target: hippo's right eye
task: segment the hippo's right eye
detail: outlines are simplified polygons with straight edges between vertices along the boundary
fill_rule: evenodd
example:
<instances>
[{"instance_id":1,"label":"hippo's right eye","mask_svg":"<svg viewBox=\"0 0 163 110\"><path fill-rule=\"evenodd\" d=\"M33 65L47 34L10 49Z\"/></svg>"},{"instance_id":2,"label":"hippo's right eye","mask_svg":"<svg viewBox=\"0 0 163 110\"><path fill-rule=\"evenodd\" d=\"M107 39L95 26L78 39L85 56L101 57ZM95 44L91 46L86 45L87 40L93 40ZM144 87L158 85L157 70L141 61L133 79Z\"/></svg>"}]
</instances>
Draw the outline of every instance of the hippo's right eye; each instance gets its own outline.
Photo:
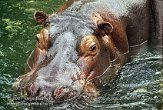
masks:
<instances>
[{"instance_id":1,"label":"hippo's right eye","mask_svg":"<svg viewBox=\"0 0 163 110\"><path fill-rule=\"evenodd\" d=\"M41 49L42 50L46 50L46 51L50 48L52 44L51 39L50 39L48 30L45 28L41 30L39 34L38 33L36 37L37 43L36 44L37 48Z\"/></svg>"},{"instance_id":2,"label":"hippo's right eye","mask_svg":"<svg viewBox=\"0 0 163 110\"><path fill-rule=\"evenodd\" d=\"M37 42L39 42L39 38L40 34L37 34L36 39Z\"/></svg>"}]
</instances>

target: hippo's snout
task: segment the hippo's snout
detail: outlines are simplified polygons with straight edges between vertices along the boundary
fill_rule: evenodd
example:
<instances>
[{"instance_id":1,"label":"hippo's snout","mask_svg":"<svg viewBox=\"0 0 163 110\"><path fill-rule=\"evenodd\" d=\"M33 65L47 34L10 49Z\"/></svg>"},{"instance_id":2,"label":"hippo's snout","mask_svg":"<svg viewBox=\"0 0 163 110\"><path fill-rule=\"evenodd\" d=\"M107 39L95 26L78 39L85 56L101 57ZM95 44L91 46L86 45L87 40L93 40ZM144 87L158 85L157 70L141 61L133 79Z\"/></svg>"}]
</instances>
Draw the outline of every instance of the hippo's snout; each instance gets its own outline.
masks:
<instances>
[{"instance_id":1,"label":"hippo's snout","mask_svg":"<svg viewBox=\"0 0 163 110\"><path fill-rule=\"evenodd\" d=\"M47 101L48 101L50 97L50 99L53 99L53 101L60 102L69 101L74 99L80 95L83 91L84 85L85 85L85 81L77 79L74 79L74 77L70 79L66 79L69 80L67 81L72 83L70 84L66 83L56 80L50 81L50 79L53 79L49 77L47 81L47 78L43 79L37 78L35 80L31 81L31 78L28 78L29 80L27 81L27 77L29 77L29 74L27 74L23 76L18 78L17 82L14 83L13 86L14 89L21 94L25 95L23 96L33 97L37 97L39 99L40 97L41 101L43 99ZM30 77L32 77L31 75ZM25 80L26 82L24 82Z\"/></svg>"}]
</instances>

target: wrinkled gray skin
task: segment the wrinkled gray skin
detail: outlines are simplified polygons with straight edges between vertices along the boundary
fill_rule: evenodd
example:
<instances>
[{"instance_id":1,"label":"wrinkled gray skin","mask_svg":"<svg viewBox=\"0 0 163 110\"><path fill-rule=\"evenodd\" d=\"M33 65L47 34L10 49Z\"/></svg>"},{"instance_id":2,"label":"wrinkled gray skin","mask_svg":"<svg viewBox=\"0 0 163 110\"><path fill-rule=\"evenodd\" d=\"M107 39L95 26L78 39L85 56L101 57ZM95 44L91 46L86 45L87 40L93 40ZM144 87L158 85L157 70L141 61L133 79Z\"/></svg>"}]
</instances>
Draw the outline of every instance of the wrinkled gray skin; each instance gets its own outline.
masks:
<instances>
[{"instance_id":1,"label":"wrinkled gray skin","mask_svg":"<svg viewBox=\"0 0 163 110\"><path fill-rule=\"evenodd\" d=\"M155 29L154 23L154 19L150 24L149 7L148 7L150 3L147 2L147 0L86 0L79 0L78 2L74 2L70 0L73 4L71 6L69 3L66 10L50 16L46 21L50 23L46 27L49 33L49 38L52 44L47 50L44 54L37 54L36 66L32 67L29 62L29 67L31 70L26 74L18 78L13 87L18 91L22 92L26 91L29 96L52 97L58 101L62 101L72 99L79 96L81 93L86 92L84 89L86 84L89 82L93 83L95 81L92 79L87 79L87 77L81 78L81 74L85 72L90 73L94 72L98 67L100 67L97 74L102 75L102 73L111 74L105 71L111 64L114 59L111 61L108 53L104 51L105 49L101 47L101 52L99 56L104 56L100 58L100 63L97 63L95 67L91 67L83 61L79 60L80 58L78 50L81 41L85 36L93 34L97 28L96 23L91 19L91 15L96 12L102 14L106 14L106 18L109 14L113 15L121 22L125 25L126 34L128 39L128 48L132 48L128 51L132 51L133 47L140 44L146 42L150 34L154 32L149 30L149 25L152 25ZM34 54L36 49L28 60L35 59L35 55ZM100 12L100 9L107 9L109 13ZM121 57L125 52L120 55Z\"/></svg>"},{"instance_id":2,"label":"wrinkled gray skin","mask_svg":"<svg viewBox=\"0 0 163 110\"><path fill-rule=\"evenodd\" d=\"M23 76L20 76L20 77L14 85L14 89L16 85L21 87L22 88L17 87L15 88L19 88L21 92L22 90L20 89L25 89L25 90L29 96L36 96L48 98L50 97L54 97L58 102L66 100L71 100L80 95L84 89L85 79L81 79L79 78L81 74L85 71L84 65L86 65L80 62L77 50L82 38L86 35L90 35L94 32L93 28L95 28L95 24L88 18L85 16L81 16L85 19L80 19L81 15L82 14L75 14L67 11L66 12L53 16L49 17L48 22L50 22L47 28L52 44L52 45L48 50L46 54L40 54L36 63L37 67L33 69L30 64L30 60L33 59L35 52L32 53L27 62L30 65L28 65L31 69L28 73ZM55 93L59 95L55 96ZM74 77L76 78L78 79L74 79Z\"/></svg>"},{"instance_id":3,"label":"wrinkled gray skin","mask_svg":"<svg viewBox=\"0 0 163 110\"><path fill-rule=\"evenodd\" d=\"M57 89L53 87L64 87L69 88L64 91L69 91L68 89L71 89L75 92L80 93L83 89L83 85L80 84L79 80L74 81L71 79L75 76L76 77L80 76L81 70L79 67L78 61L79 57L77 52L76 49L78 44L77 44L84 35L89 35L87 34L93 33L93 30L88 27L84 22L85 21L80 21L80 19L74 17L74 18L69 19L69 16L63 16L61 15L56 18L55 17L51 19L51 22L49 27L49 31L50 37L54 40L53 45L48 51L46 58L47 57L48 58L53 57L51 61L48 64L37 71L38 76L36 79L37 86L39 86L39 88L44 88L46 87L51 89L45 89L43 90L44 94L52 96L51 95L51 91Z\"/></svg>"}]
</instances>

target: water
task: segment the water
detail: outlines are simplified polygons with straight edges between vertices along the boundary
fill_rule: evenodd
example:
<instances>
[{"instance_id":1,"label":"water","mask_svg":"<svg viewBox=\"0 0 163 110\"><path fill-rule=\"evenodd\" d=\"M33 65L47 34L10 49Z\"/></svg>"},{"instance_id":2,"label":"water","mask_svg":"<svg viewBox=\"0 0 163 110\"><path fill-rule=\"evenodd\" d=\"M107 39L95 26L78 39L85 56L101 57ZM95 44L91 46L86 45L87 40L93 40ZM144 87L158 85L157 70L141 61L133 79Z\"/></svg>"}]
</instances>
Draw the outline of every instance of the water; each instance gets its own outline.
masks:
<instances>
[{"instance_id":1,"label":"water","mask_svg":"<svg viewBox=\"0 0 163 110\"><path fill-rule=\"evenodd\" d=\"M17 110L28 109L25 107L16 107L10 103L13 92L11 88L12 84L17 77L23 74L26 60L32 50L33 50L35 42L35 37L41 26L37 26L33 18L33 13L37 10L42 10L50 14L51 13L58 8L58 6L64 2L64 0L52 0L50 1L26 1L22 2L10 1L0 1L0 27L1 25L0 32L0 86L0 110L8 110L13 109ZM151 47L146 49L141 53L140 53L124 66L119 73L120 75L110 85L110 87L102 87L99 89L100 95L92 104L88 105L87 109L96 110L137 110L141 109L150 110L159 110L163 109L163 69L161 57L162 51L161 47ZM69 108L69 106L65 104L62 108Z\"/></svg>"},{"instance_id":2,"label":"water","mask_svg":"<svg viewBox=\"0 0 163 110\"><path fill-rule=\"evenodd\" d=\"M101 105L104 110L106 109L113 110L117 109L128 110L142 110L140 109L154 110L163 109L163 98L163 75L161 55L162 50L157 48L159 50L156 50L156 48L151 49L147 49L136 57L130 62L125 65L119 73L120 74L116 80L112 82L111 86L112 87L104 90L103 88L104 93L99 99L96 104L98 109L101 109Z\"/></svg>"}]
</instances>

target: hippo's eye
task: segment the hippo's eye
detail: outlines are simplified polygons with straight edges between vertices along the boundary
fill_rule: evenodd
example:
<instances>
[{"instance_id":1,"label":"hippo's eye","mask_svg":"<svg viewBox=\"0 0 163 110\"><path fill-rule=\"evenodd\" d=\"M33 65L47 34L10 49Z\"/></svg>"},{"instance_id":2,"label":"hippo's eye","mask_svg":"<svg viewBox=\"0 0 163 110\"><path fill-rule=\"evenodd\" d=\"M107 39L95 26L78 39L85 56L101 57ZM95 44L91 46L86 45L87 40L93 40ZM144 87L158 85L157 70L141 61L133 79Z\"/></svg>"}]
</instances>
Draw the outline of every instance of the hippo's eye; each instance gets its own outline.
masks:
<instances>
[{"instance_id":1,"label":"hippo's eye","mask_svg":"<svg viewBox=\"0 0 163 110\"><path fill-rule=\"evenodd\" d=\"M90 56L96 56L100 51L100 46L97 38L95 37L97 36L89 35L87 36L86 36L81 40L80 47L80 51L79 51L81 55L85 57Z\"/></svg>"},{"instance_id":2,"label":"hippo's eye","mask_svg":"<svg viewBox=\"0 0 163 110\"><path fill-rule=\"evenodd\" d=\"M37 42L39 42L39 38L40 34L37 34L36 38Z\"/></svg>"},{"instance_id":3,"label":"hippo's eye","mask_svg":"<svg viewBox=\"0 0 163 110\"><path fill-rule=\"evenodd\" d=\"M93 51L92 52L96 50L97 47L96 44L94 44L89 47L89 51Z\"/></svg>"}]
</instances>

